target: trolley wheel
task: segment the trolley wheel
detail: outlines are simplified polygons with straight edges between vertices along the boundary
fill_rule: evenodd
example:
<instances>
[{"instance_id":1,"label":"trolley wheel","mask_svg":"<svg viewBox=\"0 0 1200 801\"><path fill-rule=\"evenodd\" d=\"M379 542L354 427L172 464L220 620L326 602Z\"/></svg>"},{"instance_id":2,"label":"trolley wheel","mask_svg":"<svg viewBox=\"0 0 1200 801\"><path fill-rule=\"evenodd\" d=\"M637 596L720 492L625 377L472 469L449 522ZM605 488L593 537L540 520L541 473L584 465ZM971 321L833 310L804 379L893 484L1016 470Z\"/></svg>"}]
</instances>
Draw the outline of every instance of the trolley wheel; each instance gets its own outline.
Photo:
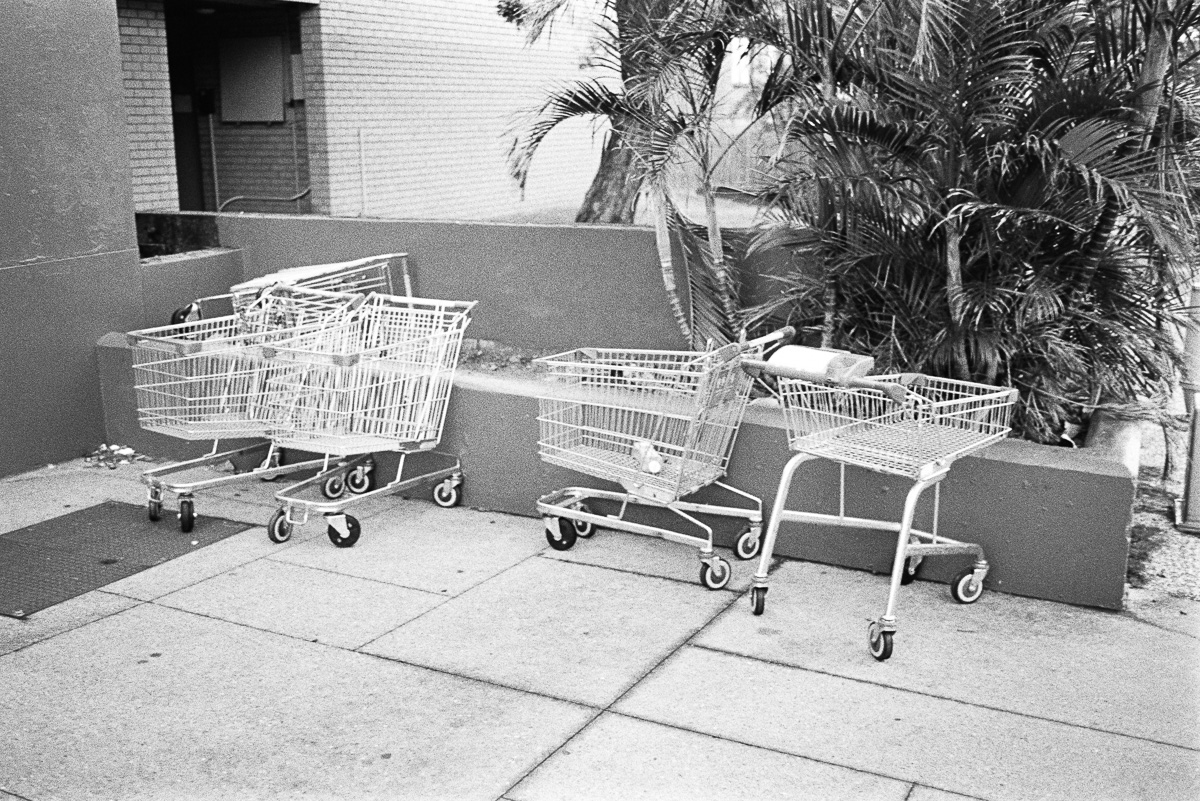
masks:
<instances>
[{"instance_id":1,"label":"trolley wheel","mask_svg":"<svg viewBox=\"0 0 1200 801\"><path fill-rule=\"evenodd\" d=\"M955 601L961 604L972 604L981 597L983 590L983 582L974 580L974 569L967 569L957 575L950 587L951 594Z\"/></svg>"},{"instance_id":2,"label":"trolley wheel","mask_svg":"<svg viewBox=\"0 0 1200 801\"><path fill-rule=\"evenodd\" d=\"M565 551L573 547L577 540L577 533L572 521L565 519L548 517L544 519L546 531L546 539L552 548L559 551Z\"/></svg>"},{"instance_id":3,"label":"trolley wheel","mask_svg":"<svg viewBox=\"0 0 1200 801\"><path fill-rule=\"evenodd\" d=\"M292 523L288 521L285 509L281 508L274 512L267 525L267 534L269 539L273 542L279 544L287 542L292 536L294 527Z\"/></svg>"},{"instance_id":4,"label":"trolley wheel","mask_svg":"<svg viewBox=\"0 0 1200 801\"><path fill-rule=\"evenodd\" d=\"M735 543L734 552L737 557L742 560L748 560L752 559L760 553L762 543L761 530L756 534L751 526L747 526L739 535Z\"/></svg>"},{"instance_id":5,"label":"trolley wheel","mask_svg":"<svg viewBox=\"0 0 1200 801\"><path fill-rule=\"evenodd\" d=\"M335 474L326 478L321 487L322 492L325 497L331 500L336 500L344 495L347 489L346 482L342 474Z\"/></svg>"},{"instance_id":6,"label":"trolley wheel","mask_svg":"<svg viewBox=\"0 0 1200 801\"><path fill-rule=\"evenodd\" d=\"M273 469L279 467L282 461L282 449L276 449L266 458L260 466L260 469ZM273 482L278 480L282 476L278 475L272 476L261 476L260 480L266 482Z\"/></svg>"},{"instance_id":7,"label":"trolley wheel","mask_svg":"<svg viewBox=\"0 0 1200 801\"><path fill-rule=\"evenodd\" d=\"M359 539L361 532L361 527L357 518L346 514L345 519L348 532L344 535L333 526L331 524L327 529L327 534L331 542L336 546L342 548L347 548L353 546Z\"/></svg>"},{"instance_id":8,"label":"trolley wheel","mask_svg":"<svg viewBox=\"0 0 1200 801\"><path fill-rule=\"evenodd\" d=\"M148 519L151 521L157 521L161 519L162 503L160 500L150 500L147 505L148 513Z\"/></svg>"},{"instance_id":9,"label":"trolley wheel","mask_svg":"<svg viewBox=\"0 0 1200 801\"><path fill-rule=\"evenodd\" d=\"M588 521L572 519L571 523L577 536L583 538L589 538L595 534L596 528L592 522ZM587 514L592 514L591 510L586 504L581 502L574 507L575 510Z\"/></svg>"},{"instance_id":10,"label":"trolley wheel","mask_svg":"<svg viewBox=\"0 0 1200 801\"><path fill-rule=\"evenodd\" d=\"M729 582L732 573L729 563L719 557L715 557L709 562L702 563L700 570L700 581L702 585L711 590L719 590L724 588Z\"/></svg>"},{"instance_id":11,"label":"trolley wheel","mask_svg":"<svg viewBox=\"0 0 1200 801\"><path fill-rule=\"evenodd\" d=\"M451 508L457 506L461 503L461 496L460 485L455 485L449 478L433 486L432 499L439 506L443 508Z\"/></svg>"},{"instance_id":12,"label":"trolley wheel","mask_svg":"<svg viewBox=\"0 0 1200 801\"><path fill-rule=\"evenodd\" d=\"M345 475L345 487L353 494L360 495L370 491L374 488L374 471L372 465L360 465Z\"/></svg>"},{"instance_id":13,"label":"trolley wheel","mask_svg":"<svg viewBox=\"0 0 1200 801\"><path fill-rule=\"evenodd\" d=\"M749 596L753 614L757 616L762 615L765 609L765 599L767 591L767 587L753 587Z\"/></svg>"},{"instance_id":14,"label":"trolley wheel","mask_svg":"<svg viewBox=\"0 0 1200 801\"><path fill-rule=\"evenodd\" d=\"M187 533L193 530L195 519L194 502L189 498L180 499L179 514L180 532Z\"/></svg>"},{"instance_id":15,"label":"trolley wheel","mask_svg":"<svg viewBox=\"0 0 1200 801\"><path fill-rule=\"evenodd\" d=\"M890 658L893 650L893 632L883 631L878 622L871 622L868 627L868 640L869 650L873 658L882 662Z\"/></svg>"},{"instance_id":16,"label":"trolley wheel","mask_svg":"<svg viewBox=\"0 0 1200 801\"><path fill-rule=\"evenodd\" d=\"M900 580L900 585L909 585L915 580L922 560L912 557L907 557L905 561Z\"/></svg>"}]
</instances>

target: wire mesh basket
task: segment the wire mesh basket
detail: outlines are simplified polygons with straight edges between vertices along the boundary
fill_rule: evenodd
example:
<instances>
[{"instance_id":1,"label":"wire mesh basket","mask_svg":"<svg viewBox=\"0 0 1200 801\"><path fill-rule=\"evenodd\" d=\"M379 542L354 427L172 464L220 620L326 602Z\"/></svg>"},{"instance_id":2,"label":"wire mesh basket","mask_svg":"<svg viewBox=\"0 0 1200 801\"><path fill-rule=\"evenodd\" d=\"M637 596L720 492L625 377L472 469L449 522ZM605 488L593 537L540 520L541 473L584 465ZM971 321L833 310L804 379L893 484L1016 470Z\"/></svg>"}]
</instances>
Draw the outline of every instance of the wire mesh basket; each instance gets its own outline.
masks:
<instances>
[{"instance_id":1,"label":"wire mesh basket","mask_svg":"<svg viewBox=\"0 0 1200 801\"><path fill-rule=\"evenodd\" d=\"M622 484L628 492L665 504L690 494L723 476L749 394L752 379L741 367L741 355L761 354L761 348L746 350L734 344L711 352L636 350L584 348L536 359L546 370L551 381L539 399L539 454L544 461Z\"/></svg>"},{"instance_id":2,"label":"wire mesh basket","mask_svg":"<svg viewBox=\"0 0 1200 801\"><path fill-rule=\"evenodd\" d=\"M363 297L331 293L304 288L283 286L270 288L249 305L232 315L130 332L127 337L133 352L134 385L141 428L186 440L210 440L228 436L263 436L274 426L262 398L270 378L282 370L293 369L290 365L273 364L263 358L259 346L293 341L298 343L323 331L348 314Z\"/></svg>"},{"instance_id":3,"label":"wire mesh basket","mask_svg":"<svg viewBox=\"0 0 1200 801\"><path fill-rule=\"evenodd\" d=\"M945 464L1006 437L1016 390L963 381L912 374L870 376L871 382L903 386L906 402L897 404L884 389L836 386L780 377L779 384L791 449L885 473L916 478L932 464Z\"/></svg>"},{"instance_id":4,"label":"wire mesh basket","mask_svg":"<svg viewBox=\"0 0 1200 801\"><path fill-rule=\"evenodd\" d=\"M373 294L342 321L313 335L261 349L264 356L274 364L289 366L270 375L262 399L275 426L270 436L280 446L338 455L393 451L412 446L425 449L434 447L440 439L454 373L472 302L443 301Z\"/></svg>"},{"instance_id":5,"label":"wire mesh basket","mask_svg":"<svg viewBox=\"0 0 1200 801\"><path fill-rule=\"evenodd\" d=\"M273 286L295 286L328 292L366 294L373 292L388 294L393 294L392 275L393 262L399 268L405 284L406 294L410 294L406 254L386 254L352 261L294 267L278 271L232 286L230 290L230 296L235 310L247 308L267 289Z\"/></svg>"}]
</instances>

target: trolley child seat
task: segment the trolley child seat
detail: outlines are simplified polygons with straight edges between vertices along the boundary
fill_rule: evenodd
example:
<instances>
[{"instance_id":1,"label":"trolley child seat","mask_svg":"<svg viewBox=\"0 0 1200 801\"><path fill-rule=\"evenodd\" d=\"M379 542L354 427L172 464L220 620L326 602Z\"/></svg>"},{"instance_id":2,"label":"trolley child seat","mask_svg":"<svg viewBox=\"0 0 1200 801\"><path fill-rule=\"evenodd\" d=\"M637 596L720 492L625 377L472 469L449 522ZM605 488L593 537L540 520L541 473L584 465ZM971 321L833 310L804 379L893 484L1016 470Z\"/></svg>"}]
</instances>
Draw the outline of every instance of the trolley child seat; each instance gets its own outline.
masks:
<instances>
[{"instance_id":1,"label":"trolley child seat","mask_svg":"<svg viewBox=\"0 0 1200 801\"><path fill-rule=\"evenodd\" d=\"M262 358L276 365L288 365L270 376L263 398L275 427L270 435L278 446L327 454L324 467L317 475L275 493L280 505L268 523L268 538L277 543L286 542L313 511L326 516L329 539L340 548L353 546L362 533L359 521L344 511L350 503L377 495L395 493L423 483L434 482L433 499L439 506L452 507L460 503L463 475L458 457L434 450L439 444L463 335L475 303L426 299L373 293L343 319L315 335L260 348ZM404 476L405 457L417 451L430 452L441 466L416 475ZM376 489L377 453L399 453L394 479ZM312 488L320 488L323 501L303 497ZM340 457L331 467L330 457Z\"/></svg>"},{"instance_id":2,"label":"trolley child seat","mask_svg":"<svg viewBox=\"0 0 1200 801\"><path fill-rule=\"evenodd\" d=\"M746 356L761 357L769 344L791 337L793 330L786 328L765 337L704 352L582 348L534 360L548 371L549 380L539 398L539 456L543 461L623 485L625 493L581 487L567 487L540 498L537 507L543 517L548 542L556 551L571 549L579 537L591 537L597 526L659 537L700 548L700 583L713 590L725 587L732 573L729 564L713 553L713 529L688 513L695 512L746 519L747 524L736 540L735 552L741 559L753 558L759 546L762 526L761 500L722 482L753 381L740 365ZM705 532L700 537L625 519L630 504L665 508ZM748 502L752 508L712 505L681 500L712 483ZM617 515L597 515L587 501L613 501L621 504Z\"/></svg>"},{"instance_id":3,"label":"trolley child seat","mask_svg":"<svg viewBox=\"0 0 1200 801\"><path fill-rule=\"evenodd\" d=\"M975 563L956 577L949 588L954 599L966 605L979 599L989 567L982 547L941 536L937 533L940 487L954 461L1006 437L1016 390L913 373L867 376L874 360L842 351L791 346L781 349L768 361L747 361L747 367L777 376L792 456L783 469L750 598L754 615L764 613L769 568L780 523L790 521L897 532L886 610L868 626L868 648L876 661L890 658L897 625L895 615L899 586L911 583L922 559L929 556L972 555ZM899 523L845 515L845 465L851 465L912 480ZM785 509L796 470L804 461L826 458L840 464L839 512L835 515ZM932 531L918 531L912 527L919 496L931 486L935 488Z\"/></svg>"}]
</instances>

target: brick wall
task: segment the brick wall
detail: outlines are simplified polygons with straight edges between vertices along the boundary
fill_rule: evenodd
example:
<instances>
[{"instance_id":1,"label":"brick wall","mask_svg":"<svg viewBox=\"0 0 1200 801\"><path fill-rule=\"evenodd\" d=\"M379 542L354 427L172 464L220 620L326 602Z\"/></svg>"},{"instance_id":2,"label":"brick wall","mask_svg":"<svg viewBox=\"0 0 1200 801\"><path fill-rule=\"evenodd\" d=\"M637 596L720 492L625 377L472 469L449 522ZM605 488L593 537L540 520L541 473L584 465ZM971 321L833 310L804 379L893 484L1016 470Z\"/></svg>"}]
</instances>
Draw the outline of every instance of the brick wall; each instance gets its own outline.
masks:
<instances>
[{"instance_id":1,"label":"brick wall","mask_svg":"<svg viewBox=\"0 0 1200 801\"><path fill-rule=\"evenodd\" d=\"M499 17L493 0L322 0L320 6L301 13L314 211L331 215L436 219L511 219L542 210L557 210L559 219L572 219L598 163L602 134L594 134L590 123L571 121L549 136L535 160L524 197L507 173L506 150L515 113L539 104L548 85L584 75L580 67L593 22L579 18L556 25L548 41L527 48L523 33Z\"/></svg>"},{"instance_id":2,"label":"brick wall","mask_svg":"<svg viewBox=\"0 0 1200 801\"><path fill-rule=\"evenodd\" d=\"M125 104L135 207L137 211L160 210L178 210L179 206L172 121L171 95L167 59L167 43L162 0L118 0L117 6Z\"/></svg>"}]
</instances>

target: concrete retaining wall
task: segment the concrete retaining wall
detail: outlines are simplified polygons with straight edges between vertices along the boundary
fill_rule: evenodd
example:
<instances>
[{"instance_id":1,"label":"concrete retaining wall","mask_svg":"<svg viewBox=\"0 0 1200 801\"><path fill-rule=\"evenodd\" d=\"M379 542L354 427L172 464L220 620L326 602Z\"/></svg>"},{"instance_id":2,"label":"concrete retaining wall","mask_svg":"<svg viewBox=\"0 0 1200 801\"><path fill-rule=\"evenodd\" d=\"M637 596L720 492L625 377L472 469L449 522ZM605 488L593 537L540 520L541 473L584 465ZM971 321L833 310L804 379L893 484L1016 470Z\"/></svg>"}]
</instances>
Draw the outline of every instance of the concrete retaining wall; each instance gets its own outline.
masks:
<instances>
[{"instance_id":1,"label":"concrete retaining wall","mask_svg":"<svg viewBox=\"0 0 1200 801\"><path fill-rule=\"evenodd\" d=\"M942 486L940 533L983 545L993 566L987 581L989 589L1081 605L1118 609L1122 602L1135 481L1119 458L1010 440L956 462ZM614 485L541 462L537 454L537 382L459 371L441 447L460 455L465 469L464 501L469 507L535 516L537 497L568 485L617 489ZM186 443L142 432L136 425L130 353L122 335L103 338L98 349L109 441L131 445L142 452L172 458L202 455L207 443ZM752 406L741 428L726 481L761 498L769 512L784 464L790 456L779 410ZM895 535L787 523L781 530L776 554L885 573L890 571ZM849 467L847 478L847 514L898 521L908 482ZM802 466L790 495L789 507L812 511L837 512L838 466L825 461ZM946 582L969 561L952 557L926 560L921 578ZM738 530L737 520L710 517L720 545L730 545ZM717 505L730 503L724 492L709 486L694 498ZM929 528L932 507L932 491L919 506L917 526ZM645 521L673 527L678 519L659 510L646 511Z\"/></svg>"}]
</instances>

